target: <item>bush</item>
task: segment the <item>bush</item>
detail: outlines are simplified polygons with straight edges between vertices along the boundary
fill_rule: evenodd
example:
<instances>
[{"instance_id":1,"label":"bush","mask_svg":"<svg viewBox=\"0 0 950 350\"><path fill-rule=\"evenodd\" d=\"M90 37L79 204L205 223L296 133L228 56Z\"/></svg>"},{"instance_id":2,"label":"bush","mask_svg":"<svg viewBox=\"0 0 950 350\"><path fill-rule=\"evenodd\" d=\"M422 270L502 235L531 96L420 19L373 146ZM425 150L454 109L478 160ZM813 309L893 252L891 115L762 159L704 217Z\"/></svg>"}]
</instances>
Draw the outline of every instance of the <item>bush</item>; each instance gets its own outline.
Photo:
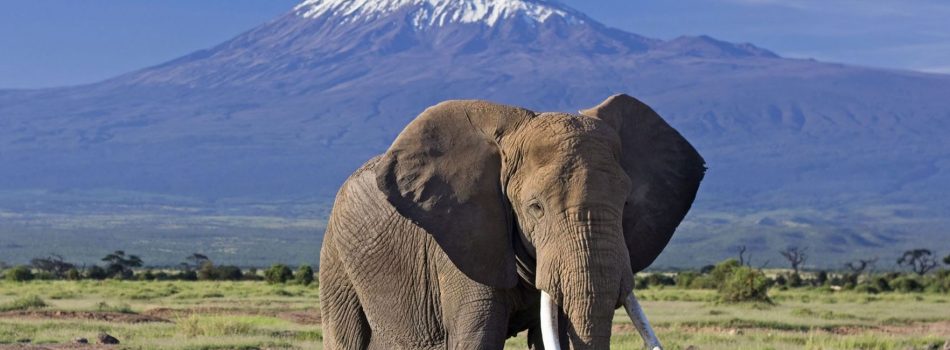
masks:
<instances>
[{"instance_id":1,"label":"bush","mask_svg":"<svg viewBox=\"0 0 950 350\"><path fill-rule=\"evenodd\" d=\"M95 265L86 270L86 277L89 279L99 280L103 280L108 277L108 273L101 267Z\"/></svg>"},{"instance_id":2,"label":"bush","mask_svg":"<svg viewBox=\"0 0 950 350\"><path fill-rule=\"evenodd\" d=\"M860 284L855 287L854 290L855 292L871 294L878 294L880 291L876 286L865 283L864 284Z\"/></svg>"},{"instance_id":3,"label":"bush","mask_svg":"<svg viewBox=\"0 0 950 350\"><path fill-rule=\"evenodd\" d=\"M239 281L243 279L243 273L241 269L236 266L224 265L226 266L220 266L215 269L215 278L218 280L235 281Z\"/></svg>"},{"instance_id":4,"label":"bush","mask_svg":"<svg viewBox=\"0 0 950 350\"><path fill-rule=\"evenodd\" d=\"M293 278L293 274L290 268L282 264L277 264L272 266L272 267L265 271L265 277L266 281L270 284L281 284L285 283Z\"/></svg>"},{"instance_id":5,"label":"bush","mask_svg":"<svg viewBox=\"0 0 950 350\"><path fill-rule=\"evenodd\" d=\"M690 271L681 272L677 273L676 278L676 286L680 288L686 289L690 288L691 285L696 279L702 277L696 272Z\"/></svg>"},{"instance_id":6,"label":"bush","mask_svg":"<svg viewBox=\"0 0 950 350\"><path fill-rule=\"evenodd\" d=\"M216 280L216 269L213 263L209 260L202 262L197 272L197 280L207 281L208 280Z\"/></svg>"},{"instance_id":7,"label":"bush","mask_svg":"<svg viewBox=\"0 0 950 350\"><path fill-rule=\"evenodd\" d=\"M32 272L31 269L25 266L18 266L13 268L12 268L5 271L5 280L12 282L24 282L33 280L35 276Z\"/></svg>"},{"instance_id":8,"label":"bush","mask_svg":"<svg viewBox=\"0 0 950 350\"><path fill-rule=\"evenodd\" d=\"M829 281L828 273L823 270L818 272L816 276L815 281L816 286L821 286L827 284Z\"/></svg>"},{"instance_id":9,"label":"bush","mask_svg":"<svg viewBox=\"0 0 950 350\"><path fill-rule=\"evenodd\" d=\"M787 287L788 283L788 281L784 275L778 275L774 280L774 285L776 286L783 287Z\"/></svg>"},{"instance_id":10,"label":"bush","mask_svg":"<svg viewBox=\"0 0 950 350\"><path fill-rule=\"evenodd\" d=\"M946 293L950 292L950 270L943 269L945 270L939 270L935 273L931 274L924 282L925 287L925 291L935 293Z\"/></svg>"},{"instance_id":11,"label":"bush","mask_svg":"<svg viewBox=\"0 0 950 350\"><path fill-rule=\"evenodd\" d=\"M72 269L67 270L65 274L65 278L68 280L73 281L77 281L83 278L82 277L82 276L78 269L74 268L70 268Z\"/></svg>"},{"instance_id":12,"label":"bush","mask_svg":"<svg viewBox=\"0 0 950 350\"><path fill-rule=\"evenodd\" d=\"M192 270L186 270L176 275L177 279L184 281L194 281L198 280L198 276L196 272Z\"/></svg>"},{"instance_id":13,"label":"bush","mask_svg":"<svg viewBox=\"0 0 950 350\"><path fill-rule=\"evenodd\" d=\"M867 283L872 286L876 289L881 292L885 292L892 291L888 278L881 276L876 276L867 281Z\"/></svg>"},{"instance_id":14,"label":"bush","mask_svg":"<svg viewBox=\"0 0 950 350\"><path fill-rule=\"evenodd\" d=\"M258 269L252 267L247 270L243 277L244 280L253 281L259 281L263 279L258 273Z\"/></svg>"},{"instance_id":15,"label":"bush","mask_svg":"<svg viewBox=\"0 0 950 350\"><path fill-rule=\"evenodd\" d=\"M649 286L670 286L675 285L675 281L672 277L659 273L654 273L646 276L646 281Z\"/></svg>"},{"instance_id":16,"label":"bush","mask_svg":"<svg viewBox=\"0 0 950 350\"><path fill-rule=\"evenodd\" d=\"M139 274L138 275L138 279L144 281L153 281L156 279L155 275L153 271L149 269Z\"/></svg>"},{"instance_id":17,"label":"bush","mask_svg":"<svg viewBox=\"0 0 950 350\"><path fill-rule=\"evenodd\" d=\"M295 274L295 282L298 284L308 286L314 282L314 272L312 268L308 265L304 265L299 267Z\"/></svg>"},{"instance_id":18,"label":"bush","mask_svg":"<svg viewBox=\"0 0 950 350\"><path fill-rule=\"evenodd\" d=\"M908 293L915 292L919 292L923 291L924 287L917 279L911 277L903 276L895 279L891 281L890 286L895 290L901 292Z\"/></svg>"},{"instance_id":19,"label":"bush","mask_svg":"<svg viewBox=\"0 0 950 350\"><path fill-rule=\"evenodd\" d=\"M804 282L800 275L796 273L793 273L788 276L787 282L787 286L793 288L798 288L804 286Z\"/></svg>"},{"instance_id":20,"label":"bush","mask_svg":"<svg viewBox=\"0 0 950 350\"><path fill-rule=\"evenodd\" d=\"M718 282L713 279L711 275L703 275L696 278L690 282L689 287L691 289L717 289Z\"/></svg>"},{"instance_id":21,"label":"bush","mask_svg":"<svg viewBox=\"0 0 950 350\"><path fill-rule=\"evenodd\" d=\"M51 280L55 280L57 278L52 273L44 271L40 271L33 274L33 280L43 280L47 281Z\"/></svg>"},{"instance_id":22,"label":"bush","mask_svg":"<svg viewBox=\"0 0 950 350\"><path fill-rule=\"evenodd\" d=\"M726 280L728 278L731 276L733 271L738 268L742 266L737 259L727 259L715 265L710 272L710 274L717 288L720 288Z\"/></svg>"},{"instance_id":23,"label":"bush","mask_svg":"<svg viewBox=\"0 0 950 350\"><path fill-rule=\"evenodd\" d=\"M731 269L729 274L726 278L719 290L720 297L722 301L731 303L744 302L761 302L772 303L767 294L768 286L766 276L760 271L744 266L740 266Z\"/></svg>"}]
</instances>

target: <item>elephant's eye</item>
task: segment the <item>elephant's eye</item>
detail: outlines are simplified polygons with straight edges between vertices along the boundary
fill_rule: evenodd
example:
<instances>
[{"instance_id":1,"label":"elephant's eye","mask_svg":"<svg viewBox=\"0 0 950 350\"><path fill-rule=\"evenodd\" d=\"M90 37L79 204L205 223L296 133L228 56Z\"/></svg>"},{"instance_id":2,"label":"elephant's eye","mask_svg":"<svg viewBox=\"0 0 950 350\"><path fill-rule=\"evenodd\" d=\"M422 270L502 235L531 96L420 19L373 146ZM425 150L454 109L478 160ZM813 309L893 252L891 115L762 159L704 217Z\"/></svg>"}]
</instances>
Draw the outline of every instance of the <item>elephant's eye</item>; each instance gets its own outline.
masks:
<instances>
[{"instance_id":1,"label":"elephant's eye","mask_svg":"<svg viewBox=\"0 0 950 350\"><path fill-rule=\"evenodd\" d=\"M533 200L528 204L527 208L528 214L532 216L536 219L540 219L543 215L543 208L541 204L538 200Z\"/></svg>"}]
</instances>

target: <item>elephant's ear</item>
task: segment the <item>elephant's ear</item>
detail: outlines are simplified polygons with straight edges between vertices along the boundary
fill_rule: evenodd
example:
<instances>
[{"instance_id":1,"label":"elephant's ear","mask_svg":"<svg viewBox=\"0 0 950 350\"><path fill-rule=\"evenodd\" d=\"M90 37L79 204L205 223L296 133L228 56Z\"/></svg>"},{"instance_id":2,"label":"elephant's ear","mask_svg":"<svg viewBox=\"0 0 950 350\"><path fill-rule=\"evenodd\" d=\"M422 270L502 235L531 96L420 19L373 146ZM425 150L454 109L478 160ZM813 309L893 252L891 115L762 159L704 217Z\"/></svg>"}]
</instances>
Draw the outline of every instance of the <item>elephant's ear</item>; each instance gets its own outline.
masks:
<instances>
[{"instance_id":1,"label":"elephant's ear","mask_svg":"<svg viewBox=\"0 0 950 350\"><path fill-rule=\"evenodd\" d=\"M677 227L690 209L706 169L704 160L689 142L647 105L628 95L615 95L592 109L581 111L581 114L603 120L616 129L620 134L622 145L621 164L633 183L623 213L623 229L633 271L638 272L649 266L665 248Z\"/></svg>"},{"instance_id":2,"label":"elephant's ear","mask_svg":"<svg viewBox=\"0 0 950 350\"><path fill-rule=\"evenodd\" d=\"M405 128L382 158L376 169L377 184L399 213L410 219L431 234L456 267L474 281L494 287L507 288L515 285L517 277L512 242L513 214L501 186L502 156L498 143L510 132L534 113L526 110L479 101L449 101L427 109Z\"/></svg>"}]
</instances>

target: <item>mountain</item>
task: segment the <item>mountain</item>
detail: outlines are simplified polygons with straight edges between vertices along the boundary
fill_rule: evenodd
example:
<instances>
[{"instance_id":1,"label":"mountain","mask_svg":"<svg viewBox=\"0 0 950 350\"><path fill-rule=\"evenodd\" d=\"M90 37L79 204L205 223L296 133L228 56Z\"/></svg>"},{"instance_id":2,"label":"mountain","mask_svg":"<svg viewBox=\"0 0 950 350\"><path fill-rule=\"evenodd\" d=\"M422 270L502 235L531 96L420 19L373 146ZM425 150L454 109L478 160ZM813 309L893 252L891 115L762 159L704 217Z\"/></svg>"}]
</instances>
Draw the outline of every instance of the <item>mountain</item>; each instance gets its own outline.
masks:
<instances>
[{"instance_id":1,"label":"mountain","mask_svg":"<svg viewBox=\"0 0 950 350\"><path fill-rule=\"evenodd\" d=\"M950 227L950 140L950 76L871 68L788 58L750 44L729 43L705 36L658 40L611 28L559 3L536 0L306 0L284 15L214 47L94 84L49 89L0 91L0 230L8 237L28 237L37 243L6 243L0 234L0 256L26 257L45 247L38 236L84 244L83 238L95 233L174 262L179 242L188 241L240 263L247 259L267 260L255 247L274 252L294 244L293 260L313 261L330 201L341 181L362 162L385 149L406 123L427 106L452 98L482 98L539 110L576 111L619 91L635 95L654 107L704 154L710 168L694 209L658 265L666 266L700 265L733 254L736 246L745 245L778 262L775 250L788 245L810 246L814 265L834 266L858 256L878 255L887 260L910 246L950 251L950 243L940 239Z\"/></svg>"}]
</instances>

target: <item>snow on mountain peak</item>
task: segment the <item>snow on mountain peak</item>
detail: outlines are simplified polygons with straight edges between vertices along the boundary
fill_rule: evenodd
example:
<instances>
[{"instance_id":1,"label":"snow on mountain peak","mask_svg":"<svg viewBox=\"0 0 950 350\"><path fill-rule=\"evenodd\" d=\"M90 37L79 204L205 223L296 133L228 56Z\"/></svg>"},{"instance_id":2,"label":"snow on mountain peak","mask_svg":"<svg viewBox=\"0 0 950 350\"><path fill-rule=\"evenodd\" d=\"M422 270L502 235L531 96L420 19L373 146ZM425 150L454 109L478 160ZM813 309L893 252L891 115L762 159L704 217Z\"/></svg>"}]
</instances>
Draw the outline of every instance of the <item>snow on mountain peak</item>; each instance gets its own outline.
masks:
<instances>
[{"instance_id":1,"label":"snow on mountain peak","mask_svg":"<svg viewBox=\"0 0 950 350\"><path fill-rule=\"evenodd\" d=\"M577 12L554 3L541 0L306 0L295 7L295 13L299 16L307 18L317 18L328 14L344 18L345 22L360 20L371 20L410 6L414 25L419 28L443 26L449 23L483 23L493 27L499 20L517 17L536 22L544 22L554 16L561 17L571 22L583 22L583 16Z\"/></svg>"}]
</instances>

